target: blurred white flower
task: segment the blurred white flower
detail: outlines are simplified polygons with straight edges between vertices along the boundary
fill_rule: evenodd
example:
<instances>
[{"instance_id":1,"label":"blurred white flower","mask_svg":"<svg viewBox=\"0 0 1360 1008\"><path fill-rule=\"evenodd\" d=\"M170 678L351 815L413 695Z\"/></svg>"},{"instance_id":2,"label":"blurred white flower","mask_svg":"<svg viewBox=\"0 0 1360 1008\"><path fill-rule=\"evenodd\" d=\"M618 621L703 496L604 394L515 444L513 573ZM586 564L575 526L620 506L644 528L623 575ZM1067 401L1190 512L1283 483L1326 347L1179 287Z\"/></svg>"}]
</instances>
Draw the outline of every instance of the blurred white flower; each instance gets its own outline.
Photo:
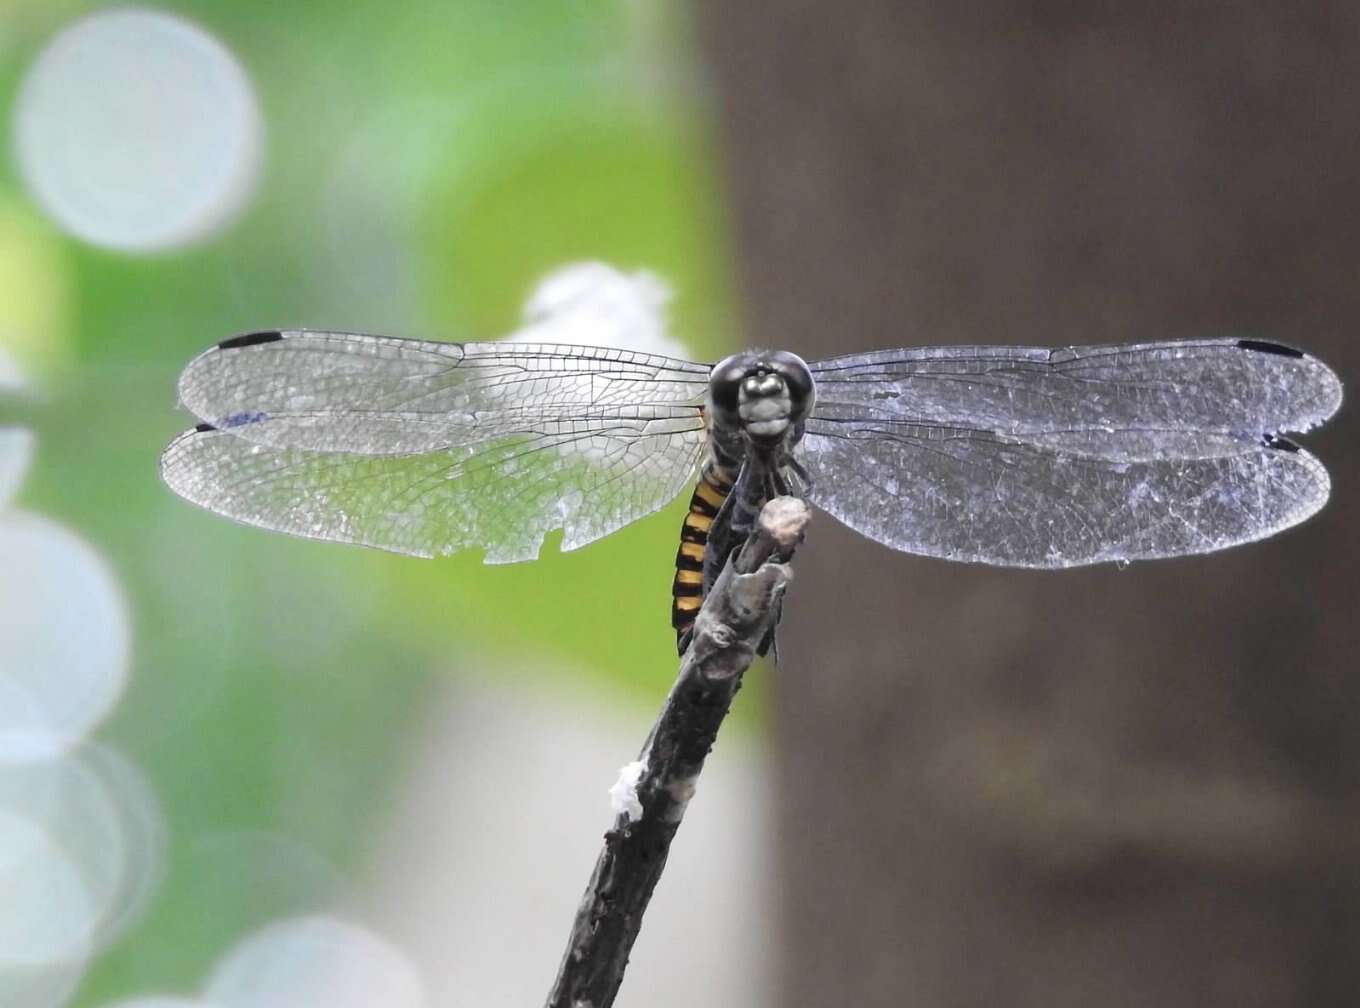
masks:
<instances>
[{"instance_id":1,"label":"blurred white flower","mask_svg":"<svg viewBox=\"0 0 1360 1008\"><path fill-rule=\"evenodd\" d=\"M515 342L558 343L602 347L613 347L686 359L686 347L667 333L666 307L671 293L660 278L646 270L627 274L601 262L583 262L562 267L546 276L528 297L523 310L524 326L508 338Z\"/></svg>"}]
</instances>

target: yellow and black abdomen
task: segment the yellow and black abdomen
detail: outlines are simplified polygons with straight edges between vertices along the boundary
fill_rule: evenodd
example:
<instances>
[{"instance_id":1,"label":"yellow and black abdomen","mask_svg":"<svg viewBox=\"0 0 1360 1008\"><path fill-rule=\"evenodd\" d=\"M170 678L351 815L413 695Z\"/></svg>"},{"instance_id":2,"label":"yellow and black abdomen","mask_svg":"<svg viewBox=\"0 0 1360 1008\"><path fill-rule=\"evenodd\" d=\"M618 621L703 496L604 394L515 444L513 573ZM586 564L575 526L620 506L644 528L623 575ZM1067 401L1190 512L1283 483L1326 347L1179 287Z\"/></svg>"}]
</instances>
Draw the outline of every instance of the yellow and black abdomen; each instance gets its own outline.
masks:
<instances>
[{"instance_id":1,"label":"yellow and black abdomen","mask_svg":"<svg viewBox=\"0 0 1360 1008\"><path fill-rule=\"evenodd\" d=\"M731 492L736 478L736 472L710 460L704 467L690 501L689 509L681 529L681 540L676 558L676 569L673 585L672 622L679 644L692 627L703 600L704 588L704 563L713 520Z\"/></svg>"}]
</instances>

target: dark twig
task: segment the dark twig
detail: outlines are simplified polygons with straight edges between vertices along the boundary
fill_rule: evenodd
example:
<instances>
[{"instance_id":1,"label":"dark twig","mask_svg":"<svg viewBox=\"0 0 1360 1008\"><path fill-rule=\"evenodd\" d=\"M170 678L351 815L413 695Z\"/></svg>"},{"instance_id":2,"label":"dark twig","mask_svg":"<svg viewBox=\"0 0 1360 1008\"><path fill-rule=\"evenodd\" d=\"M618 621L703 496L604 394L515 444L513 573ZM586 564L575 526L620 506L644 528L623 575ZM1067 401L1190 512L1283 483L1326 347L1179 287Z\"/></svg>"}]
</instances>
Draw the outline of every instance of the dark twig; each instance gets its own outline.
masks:
<instances>
[{"instance_id":1,"label":"dark twig","mask_svg":"<svg viewBox=\"0 0 1360 1008\"><path fill-rule=\"evenodd\" d=\"M748 541L727 565L710 592L696 621L693 640L681 663L679 673L640 756L635 804L628 800L610 830L577 913L556 981L547 1001L548 1008L608 1008L614 1000L651 894L662 872L671 843L724 717L757 650L777 617L779 603L793 574L786 565L803 535L811 514L807 505L794 497L781 497L767 502Z\"/></svg>"}]
</instances>

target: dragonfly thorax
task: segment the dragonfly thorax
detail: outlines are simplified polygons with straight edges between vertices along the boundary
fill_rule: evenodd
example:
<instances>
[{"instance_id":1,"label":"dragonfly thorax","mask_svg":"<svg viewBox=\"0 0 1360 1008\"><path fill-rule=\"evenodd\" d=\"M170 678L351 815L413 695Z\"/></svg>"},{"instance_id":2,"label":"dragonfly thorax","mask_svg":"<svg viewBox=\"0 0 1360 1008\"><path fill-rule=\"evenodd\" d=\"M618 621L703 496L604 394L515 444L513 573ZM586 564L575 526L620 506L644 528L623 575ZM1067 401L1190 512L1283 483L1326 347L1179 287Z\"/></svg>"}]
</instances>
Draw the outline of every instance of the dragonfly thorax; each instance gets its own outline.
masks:
<instances>
[{"instance_id":1,"label":"dragonfly thorax","mask_svg":"<svg viewBox=\"0 0 1360 1008\"><path fill-rule=\"evenodd\" d=\"M711 371L707 405L713 432L718 440L736 448L738 442L747 442L759 448L769 448L781 443L790 446L801 437L803 423L809 415L815 398L814 385L809 369L802 359L787 351L749 351L726 358Z\"/></svg>"}]
</instances>

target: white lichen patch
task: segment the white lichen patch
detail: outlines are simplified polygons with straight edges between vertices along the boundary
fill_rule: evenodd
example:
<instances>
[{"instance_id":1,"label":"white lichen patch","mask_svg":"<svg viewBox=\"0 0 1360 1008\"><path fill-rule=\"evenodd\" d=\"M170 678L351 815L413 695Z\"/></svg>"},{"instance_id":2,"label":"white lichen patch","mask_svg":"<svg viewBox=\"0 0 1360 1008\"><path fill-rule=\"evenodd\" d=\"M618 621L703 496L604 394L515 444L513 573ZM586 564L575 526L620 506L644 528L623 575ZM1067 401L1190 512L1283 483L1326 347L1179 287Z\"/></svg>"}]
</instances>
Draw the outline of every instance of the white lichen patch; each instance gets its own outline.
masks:
<instances>
[{"instance_id":1,"label":"white lichen patch","mask_svg":"<svg viewBox=\"0 0 1360 1008\"><path fill-rule=\"evenodd\" d=\"M647 764L642 761L633 761L620 768L619 777L609 791L611 806L614 813L625 815L630 823L641 819L643 809L637 794L637 787L647 769Z\"/></svg>"}]
</instances>

